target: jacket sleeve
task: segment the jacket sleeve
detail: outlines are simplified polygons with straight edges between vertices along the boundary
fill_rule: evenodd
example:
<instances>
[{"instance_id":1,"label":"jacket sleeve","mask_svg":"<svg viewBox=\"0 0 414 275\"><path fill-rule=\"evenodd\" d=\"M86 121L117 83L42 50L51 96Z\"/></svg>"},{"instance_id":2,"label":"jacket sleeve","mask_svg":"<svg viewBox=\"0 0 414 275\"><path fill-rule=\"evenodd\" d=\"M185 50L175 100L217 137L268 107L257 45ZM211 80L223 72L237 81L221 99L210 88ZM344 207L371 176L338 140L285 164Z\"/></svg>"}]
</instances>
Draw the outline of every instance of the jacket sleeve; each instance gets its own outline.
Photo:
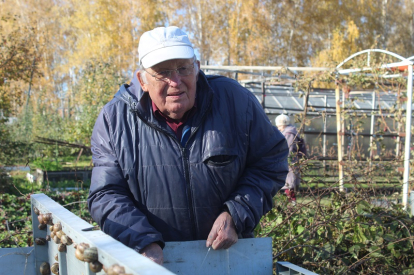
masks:
<instances>
[{"instance_id":1,"label":"jacket sleeve","mask_svg":"<svg viewBox=\"0 0 414 275\"><path fill-rule=\"evenodd\" d=\"M296 135L292 133L289 132L285 134L285 138L286 138L290 153L297 153L298 149L298 145L296 141Z\"/></svg>"},{"instance_id":2,"label":"jacket sleeve","mask_svg":"<svg viewBox=\"0 0 414 275\"><path fill-rule=\"evenodd\" d=\"M122 169L120 168L114 146L119 141L113 140L114 129L111 129L112 126L104 109L100 114L95 124L91 140L94 167L92 173L91 185L88 200L88 207L92 217L100 226L103 231L124 244L134 249L138 252L147 245L156 241L163 249L164 243L161 234L152 227L144 213L140 211L138 207L140 202L134 199L129 189L127 180L124 176Z\"/></svg>"},{"instance_id":3,"label":"jacket sleeve","mask_svg":"<svg viewBox=\"0 0 414 275\"><path fill-rule=\"evenodd\" d=\"M273 197L285 184L286 176L288 172L288 146L285 138L270 122L256 98L249 96L249 103L247 115L248 150L245 170L239 180L236 190L233 192L225 203L235 223L236 229L238 234L244 237L251 237L253 231L263 215L270 211L273 205Z\"/></svg>"}]
</instances>

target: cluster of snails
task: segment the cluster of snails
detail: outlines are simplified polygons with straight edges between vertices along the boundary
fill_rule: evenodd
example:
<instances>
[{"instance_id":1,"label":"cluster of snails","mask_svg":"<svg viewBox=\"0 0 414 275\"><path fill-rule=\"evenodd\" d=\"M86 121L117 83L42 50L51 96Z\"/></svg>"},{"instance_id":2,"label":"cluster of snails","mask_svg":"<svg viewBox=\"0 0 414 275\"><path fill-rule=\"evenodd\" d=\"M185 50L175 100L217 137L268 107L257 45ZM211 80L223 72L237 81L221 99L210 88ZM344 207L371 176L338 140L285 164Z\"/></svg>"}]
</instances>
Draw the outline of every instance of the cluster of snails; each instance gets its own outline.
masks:
<instances>
[{"instance_id":1,"label":"cluster of snails","mask_svg":"<svg viewBox=\"0 0 414 275\"><path fill-rule=\"evenodd\" d=\"M125 268L121 266L118 264L114 264L108 268L104 268L105 273L108 275L132 275L130 274L125 273Z\"/></svg>"},{"instance_id":2,"label":"cluster of snails","mask_svg":"<svg viewBox=\"0 0 414 275\"><path fill-rule=\"evenodd\" d=\"M56 261L51 267L48 262L43 262L40 266L40 274L43 275L48 275L52 272L54 274L59 274L59 265Z\"/></svg>"},{"instance_id":3,"label":"cluster of snails","mask_svg":"<svg viewBox=\"0 0 414 275\"><path fill-rule=\"evenodd\" d=\"M35 238L35 243L38 245L46 245L48 241L53 240L58 246L58 252L66 252L66 246L69 245L74 244L76 258L81 261L88 262L91 271L97 273L103 269L107 275L132 275L125 273L125 268L117 264L111 266L106 269L98 260L98 252L96 247L90 247L90 245L86 243L78 243L80 244L73 243L72 239L62 231L62 226L60 222L53 224L51 212L43 214L34 206L34 211L38 218L39 223L38 228L41 230L45 230L49 224L50 235L47 235L46 238ZM43 262L40 266L40 274L45 275L49 275L50 273L59 274L59 266L58 262L53 263L51 267L48 262ZM58 253L54 257L57 262L58 260Z\"/></svg>"},{"instance_id":4,"label":"cluster of snails","mask_svg":"<svg viewBox=\"0 0 414 275\"><path fill-rule=\"evenodd\" d=\"M75 253L76 258L81 261L87 262L89 263L89 267L91 271L96 273L101 271L103 266L102 265L98 260L98 251L96 247L90 247L89 244L85 243L76 244L76 248Z\"/></svg>"},{"instance_id":5,"label":"cluster of snails","mask_svg":"<svg viewBox=\"0 0 414 275\"><path fill-rule=\"evenodd\" d=\"M48 224L53 224L52 221L52 217L51 213L49 213L41 214L39 210L35 207L34 206L34 211L37 216L38 214L38 219L39 223L38 228L41 230L45 230Z\"/></svg>"},{"instance_id":6,"label":"cluster of snails","mask_svg":"<svg viewBox=\"0 0 414 275\"><path fill-rule=\"evenodd\" d=\"M50 226L50 236L47 236L47 238L49 238L55 242L57 245L58 243L58 251L61 252L66 252L66 247L67 245L71 245L73 242L71 238L65 234L62 230L62 226L60 222L58 222L55 224Z\"/></svg>"},{"instance_id":7,"label":"cluster of snails","mask_svg":"<svg viewBox=\"0 0 414 275\"><path fill-rule=\"evenodd\" d=\"M34 211L37 216L38 214L38 219L39 223L38 228L41 230L45 230L47 227L47 225L50 225L49 229L50 229L51 234L46 236L46 238L35 238L35 243L38 245L46 245L48 241L53 240L58 246L58 251L62 252L66 252L66 245L72 244L72 240L62 231L62 227L60 222L53 224L52 215L51 213L47 213L43 214L34 206ZM53 263L51 267L48 262L43 262L39 268L40 274L44 275L48 275L51 273L55 274L59 274L59 263L57 262ZM55 257L56 261L58 261L57 254Z\"/></svg>"}]
</instances>

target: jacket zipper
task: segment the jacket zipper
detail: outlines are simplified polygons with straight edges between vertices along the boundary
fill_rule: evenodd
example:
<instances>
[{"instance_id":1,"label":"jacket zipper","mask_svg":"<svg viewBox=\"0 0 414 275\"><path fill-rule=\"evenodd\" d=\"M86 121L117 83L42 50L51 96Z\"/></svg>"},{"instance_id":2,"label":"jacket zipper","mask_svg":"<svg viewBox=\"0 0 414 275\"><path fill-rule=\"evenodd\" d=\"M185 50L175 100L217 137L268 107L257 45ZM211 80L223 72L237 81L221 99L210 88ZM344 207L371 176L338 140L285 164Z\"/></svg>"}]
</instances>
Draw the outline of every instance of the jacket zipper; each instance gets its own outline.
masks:
<instances>
[{"instance_id":1,"label":"jacket zipper","mask_svg":"<svg viewBox=\"0 0 414 275\"><path fill-rule=\"evenodd\" d=\"M192 232L193 238L191 239L196 239L198 234L196 229L197 227L195 219L196 216L194 207L193 203L193 199L194 197L192 192L191 185L189 177L189 160L186 152L184 147L181 146L181 144L180 143L181 148L182 156L183 154L184 166L186 183L187 191L187 198L189 205L190 210L189 208L190 219L192 223Z\"/></svg>"},{"instance_id":2,"label":"jacket zipper","mask_svg":"<svg viewBox=\"0 0 414 275\"><path fill-rule=\"evenodd\" d=\"M189 210L190 218L192 225L192 236L195 241L198 235L196 230L197 226L195 218L196 216L194 207L193 202L193 194L191 189L191 185L189 177L189 160L187 155L185 149L190 140L197 131L199 127L197 125L194 130L191 132L189 137L183 148L180 141L174 136L168 132L158 127L154 127L149 121L140 118L142 122L148 125L152 128L157 131L161 131L162 132L176 141L181 150L184 162L184 166L186 182L187 190L187 197L189 205ZM210 111L212 107L211 108L211 103L201 117L204 119L206 113ZM140 116L137 114L138 118Z\"/></svg>"},{"instance_id":3,"label":"jacket zipper","mask_svg":"<svg viewBox=\"0 0 414 275\"><path fill-rule=\"evenodd\" d=\"M193 199L192 201L193 195L191 189L191 184L189 178L189 166L188 161L189 163L188 157L185 151L186 149L181 144L179 140L174 136L168 132L158 127L156 127L151 123L145 120L141 119L142 122L146 124L150 127L154 129L155 131L159 131L163 133L167 136L173 139L178 145L181 150L181 151L183 158L186 183L187 194L187 198L189 205L189 210L190 218L192 226L192 240L196 240L197 235L196 229L197 227L195 219L195 210L193 206ZM187 145L189 141L198 128L197 126L195 132L191 132L190 136L187 141L186 143Z\"/></svg>"}]
</instances>

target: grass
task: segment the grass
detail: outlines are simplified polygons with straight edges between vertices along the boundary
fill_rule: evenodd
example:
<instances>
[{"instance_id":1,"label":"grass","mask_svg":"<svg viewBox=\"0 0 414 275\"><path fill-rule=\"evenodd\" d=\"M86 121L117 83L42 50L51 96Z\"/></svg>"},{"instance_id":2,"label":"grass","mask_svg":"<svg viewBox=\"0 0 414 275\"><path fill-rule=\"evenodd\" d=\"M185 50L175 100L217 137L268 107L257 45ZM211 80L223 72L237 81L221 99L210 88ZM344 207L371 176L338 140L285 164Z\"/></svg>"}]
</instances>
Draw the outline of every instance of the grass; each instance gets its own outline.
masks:
<instances>
[{"instance_id":1,"label":"grass","mask_svg":"<svg viewBox=\"0 0 414 275\"><path fill-rule=\"evenodd\" d=\"M71 156L59 157L55 159L50 158L48 159L37 159L33 161L28 164L32 170L39 169L49 171L55 171L75 169L87 169L92 167L91 161L92 157L90 156L82 155L76 163L77 156Z\"/></svg>"}]
</instances>

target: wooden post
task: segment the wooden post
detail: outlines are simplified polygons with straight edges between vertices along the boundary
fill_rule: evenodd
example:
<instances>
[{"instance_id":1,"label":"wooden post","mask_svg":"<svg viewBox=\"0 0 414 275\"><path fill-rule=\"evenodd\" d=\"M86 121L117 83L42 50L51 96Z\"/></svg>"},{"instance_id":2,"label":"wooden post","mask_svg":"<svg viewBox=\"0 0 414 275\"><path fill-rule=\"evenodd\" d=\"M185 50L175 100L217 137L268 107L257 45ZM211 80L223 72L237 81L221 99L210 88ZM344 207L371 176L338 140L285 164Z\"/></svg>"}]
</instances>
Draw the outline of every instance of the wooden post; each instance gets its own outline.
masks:
<instances>
[{"instance_id":1,"label":"wooden post","mask_svg":"<svg viewBox=\"0 0 414 275\"><path fill-rule=\"evenodd\" d=\"M323 152L324 161L323 159L324 172L326 173L326 159L325 161L326 153L326 145L327 139L326 141L327 123L327 115L326 111L327 107L327 95L324 96L325 102L325 115L323 117Z\"/></svg>"},{"instance_id":2,"label":"wooden post","mask_svg":"<svg viewBox=\"0 0 414 275\"><path fill-rule=\"evenodd\" d=\"M342 193L344 191L343 184L343 165L342 160L343 156L342 147L342 138L343 134L342 132L341 111L341 105L340 96L339 85L338 83L335 90L336 106L336 112L337 132L337 141L338 159L339 185L339 189Z\"/></svg>"},{"instance_id":3,"label":"wooden post","mask_svg":"<svg viewBox=\"0 0 414 275\"><path fill-rule=\"evenodd\" d=\"M372 146L373 142L374 129L375 123L375 117L374 113L376 108L376 96L375 92L372 92L372 109L371 120L370 135L371 133L370 140L370 146ZM371 148L370 153L370 159L373 160L374 154L373 155L373 151Z\"/></svg>"}]
</instances>

